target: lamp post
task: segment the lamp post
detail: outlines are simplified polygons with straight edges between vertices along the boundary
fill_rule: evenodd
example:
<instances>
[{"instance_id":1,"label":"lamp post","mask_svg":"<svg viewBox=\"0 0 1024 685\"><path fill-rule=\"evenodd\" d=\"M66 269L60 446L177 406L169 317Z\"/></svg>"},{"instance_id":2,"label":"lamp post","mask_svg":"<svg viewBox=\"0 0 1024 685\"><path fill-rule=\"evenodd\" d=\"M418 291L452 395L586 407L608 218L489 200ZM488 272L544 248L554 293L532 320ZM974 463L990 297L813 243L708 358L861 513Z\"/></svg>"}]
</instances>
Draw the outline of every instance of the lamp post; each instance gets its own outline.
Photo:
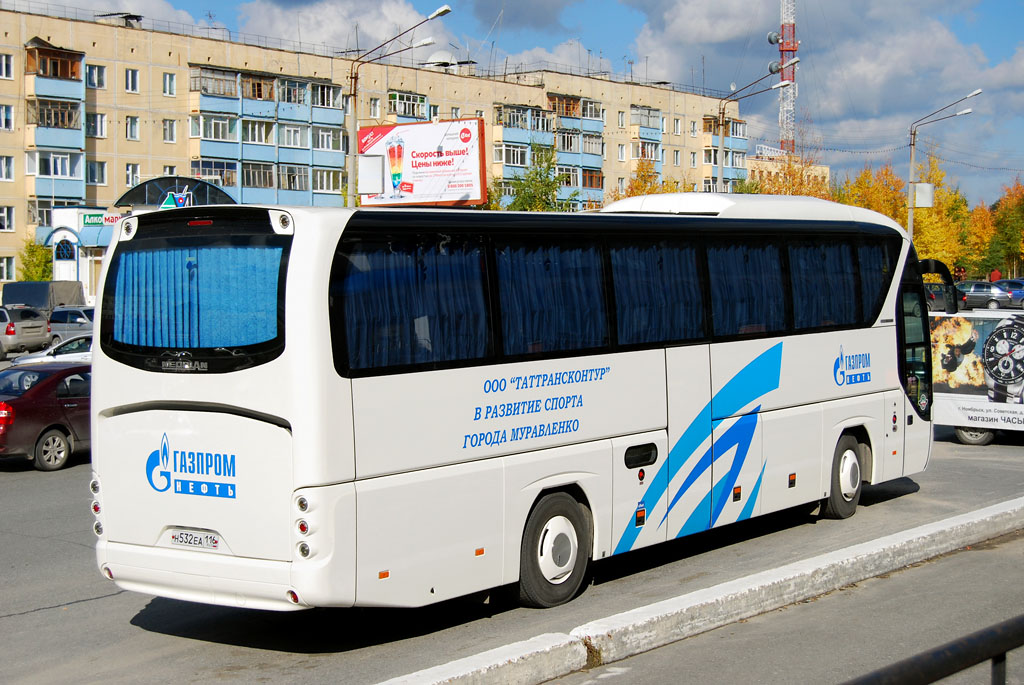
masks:
<instances>
[{"instance_id":1,"label":"lamp post","mask_svg":"<svg viewBox=\"0 0 1024 685\"><path fill-rule=\"evenodd\" d=\"M439 7L421 21L383 42L379 45L353 58L350 70L350 99L352 111L352 121L348 122L348 131L349 147L347 160L348 172L348 191L347 206L355 208L358 195L356 184L358 147L357 137L358 121L358 70L364 64L378 61L405 51L434 44L433 39L427 38L407 47L370 57L373 53L431 20L446 15L451 12L450 6L446 4Z\"/></svg>"},{"instance_id":2,"label":"lamp post","mask_svg":"<svg viewBox=\"0 0 1024 685\"><path fill-rule=\"evenodd\" d=\"M717 150L718 156L716 186L716 192L723 192L724 160L725 109L728 102L736 102L742 99L774 90L791 86L793 82L787 80L781 81L769 87L737 97L737 94L786 68L790 67L799 62L801 58L797 57L781 65L773 64L768 73L758 79L735 91L730 96L719 99L718 134L718 143Z\"/></svg>"},{"instance_id":3,"label":"lamp post","mask_svg":"<svg viewBox=\"0 0 1024 685\"><path fill-rule=\"evenodd\" d=\"M914 211L916 202L915 183L914 179L915 171L915 150L917 129L922 126L938 122L950 118L971 114L973 109L968 108L955 113L934 119L932 117L966 100L982 93L982 89L979 88L956 101L945 106L914 122L910 126L910 166L908 178L908 207L907 230L909 240L913 240Z\"/></svg>"}]
</instances>

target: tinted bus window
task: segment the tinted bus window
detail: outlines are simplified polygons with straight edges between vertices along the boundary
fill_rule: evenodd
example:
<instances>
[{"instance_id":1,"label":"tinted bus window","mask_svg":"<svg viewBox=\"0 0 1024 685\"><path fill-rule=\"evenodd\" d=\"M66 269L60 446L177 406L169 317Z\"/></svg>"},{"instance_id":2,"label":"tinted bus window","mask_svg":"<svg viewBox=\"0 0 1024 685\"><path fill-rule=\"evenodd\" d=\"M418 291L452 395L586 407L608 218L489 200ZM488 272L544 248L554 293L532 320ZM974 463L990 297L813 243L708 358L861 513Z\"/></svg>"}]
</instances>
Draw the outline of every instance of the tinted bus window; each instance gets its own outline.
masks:
<instances>
[{"instance_id":1,"label":"tinted bus window","mask_svg":"<svg viewBox=\"0 0 1024 685\"><path fill-rule=\"evenodd\" d=\"M565 243L558 245L516 242L496 245L497 284L504 342L503 352L509 356L592 349L608 345L603 271L600 251L594 245Z\"/></svg>"},{"instance_id":2,"label":"tinted bus window","mask_svg":"<svg viewBox=\"0 0 1024 685\"><path fill-rule=\"evenodd\" d=\"M483 272L483 257L479 245L444 236L379 242L362 242L346 248L339 261L343 266L340 291L343 315L339 320L332 309L335 342L341 334L346 344L348 369L358 370L419 364L438 364L479 359L488 354L490 341Z\"/></svg>"},{"instance_id":3,"label":"tinted bus window","mask_svg":"<svg viewBox=\"0 0 1024 685\"><path fill-rule=\"evenodd\" d=\"M882 306L892 280L898 248L890 242L876 239L858 246L858 258L860 267L863 310L862 315L865 323L870 323L876 318Z\"/></svg>"},{"instance_id":4,"label":"tinted bus window","mask_svg":"<svg viewBox=\"0 0 1024 685\"><path fill-rule=\"evenodd\" d=\"M745 244L732 242L728 244L712 243L708 249L708 265L710 277L714 335L719 336L766 334L782 331L785 327L786 292L783 286L782 269L778 247L772 244L753 242Z\"/></svg>"},{"instance_id":5,"label":"tinted bus window","mask_svg":"<svg viewBox=\"0 0 1024 685\"><path fill-rule=\"evenodd\" d=\"M696 249L692 246L671 244L666 241L638 241L629 246L614 247L610 250L616 309L618 339L619 345L680 342L704 337L704 307Z\"/></svg>"},{"instance_id":6,"label":"tinted bus window","mask_svg":"<svg viewBox=\"0 0 1024 685\"><path fill-rule=\"evenodd\" d=\"M796 330L842 325L850 325L859 322L861 318L853 248L849 243L831 240L827 242L799 243L788 246L793 301L794 324Z\"/></svg>"}]
</instances>

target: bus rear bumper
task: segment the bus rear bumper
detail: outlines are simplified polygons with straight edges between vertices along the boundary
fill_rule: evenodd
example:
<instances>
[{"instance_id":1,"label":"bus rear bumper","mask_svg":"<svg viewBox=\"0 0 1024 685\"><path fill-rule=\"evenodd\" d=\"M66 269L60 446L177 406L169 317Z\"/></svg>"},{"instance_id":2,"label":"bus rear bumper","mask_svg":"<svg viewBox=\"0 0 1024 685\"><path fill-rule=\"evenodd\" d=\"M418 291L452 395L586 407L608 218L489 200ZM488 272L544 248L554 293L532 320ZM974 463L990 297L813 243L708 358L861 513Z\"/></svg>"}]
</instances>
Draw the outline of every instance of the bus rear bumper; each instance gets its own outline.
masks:
<instances>
[{"instance_id":1,"label":"bus rear bumper","mask_svg":"<svg viewBox=\"0 0 1024 685\"><path fill-rule=\"evenodd\" d=\"M239 558L202 552L147 547L101 540L97 545L97 562L100 569L108 569L116 585L122 589L174 599L241 608L288 611L310 608L303 602L301 593L297 593L298 604L291 600L288 593L294 590L290 582L291 562Z\"/></svg>"}]
</instances>

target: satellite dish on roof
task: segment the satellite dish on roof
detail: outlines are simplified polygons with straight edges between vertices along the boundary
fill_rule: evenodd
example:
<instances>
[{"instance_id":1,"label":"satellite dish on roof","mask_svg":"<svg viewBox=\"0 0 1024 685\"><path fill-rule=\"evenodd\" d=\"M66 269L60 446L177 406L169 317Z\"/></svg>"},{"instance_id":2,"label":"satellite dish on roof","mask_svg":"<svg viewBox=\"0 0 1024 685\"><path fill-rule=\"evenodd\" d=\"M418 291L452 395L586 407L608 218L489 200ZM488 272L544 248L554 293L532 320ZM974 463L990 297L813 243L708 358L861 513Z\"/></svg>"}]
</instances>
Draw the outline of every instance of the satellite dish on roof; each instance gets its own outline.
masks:
<instances>
[{"instance_id":1,"label":"satellite dish on roof","mask_svg":"<svg viewBox=\"0 0 1024 685\"><path fill-rule=\"evenodd\" d=\"M731 82L729 87L731 92L732 92L736 91L737 86L735 82Z\"/></svg>"}]
</instances>

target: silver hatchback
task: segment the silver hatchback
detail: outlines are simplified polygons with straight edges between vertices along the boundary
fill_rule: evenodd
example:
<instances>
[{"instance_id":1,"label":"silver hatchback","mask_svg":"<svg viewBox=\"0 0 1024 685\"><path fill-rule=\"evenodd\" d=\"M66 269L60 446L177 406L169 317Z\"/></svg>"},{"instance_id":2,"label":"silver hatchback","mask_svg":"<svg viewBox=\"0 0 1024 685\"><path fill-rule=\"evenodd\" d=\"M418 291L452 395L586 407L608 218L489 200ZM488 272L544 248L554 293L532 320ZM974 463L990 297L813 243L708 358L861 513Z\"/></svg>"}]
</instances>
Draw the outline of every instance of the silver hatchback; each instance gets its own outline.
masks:
<instances>
[{"instance_id":1,"label":"silver hatchback","mask_svg":"<svg viewBox=\"0 0 1024 685\"><path fill-rule=\"evenodd\" d=\"M0 336L0 353L4 359L8 353L16 351L31 351L46 348L50 341L50 333L48 321L39 311L26 307L0 307L0 327L4 331Z\"/></svg>"}]
</instances>

